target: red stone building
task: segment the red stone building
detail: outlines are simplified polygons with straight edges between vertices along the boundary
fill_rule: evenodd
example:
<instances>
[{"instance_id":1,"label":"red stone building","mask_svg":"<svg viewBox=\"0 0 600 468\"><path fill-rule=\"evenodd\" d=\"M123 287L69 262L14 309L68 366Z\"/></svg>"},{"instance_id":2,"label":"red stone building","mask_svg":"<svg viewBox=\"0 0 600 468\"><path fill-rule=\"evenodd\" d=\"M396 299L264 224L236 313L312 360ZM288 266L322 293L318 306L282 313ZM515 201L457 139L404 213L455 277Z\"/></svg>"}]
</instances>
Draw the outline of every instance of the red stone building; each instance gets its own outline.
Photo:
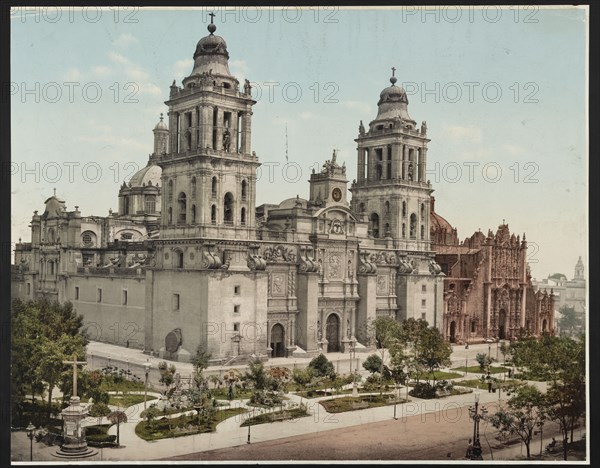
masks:
<instances>
[{"instance_id":1,"label":"red stone building","mask_svg":"<svg viewBox=\"0 0 600 468\"><path fill-rule=\"evenodd\" d=\"M535 291L527 264L527 244L524 233L522 238L510 232L508 224L501 224L494 234L490 229L486 235L480 231L460 242L455 228L435 211L435 204L432 196L431 203L430 224L432 248L436 253L436 261L441 267L444 274L444 296L443 333L450 342L478 341L490 338L511 339L518 336L520 329L526 329L532 334L538 336L545 332L554 333L554 300L553 291Z\"/></svg>"}]
</instances>

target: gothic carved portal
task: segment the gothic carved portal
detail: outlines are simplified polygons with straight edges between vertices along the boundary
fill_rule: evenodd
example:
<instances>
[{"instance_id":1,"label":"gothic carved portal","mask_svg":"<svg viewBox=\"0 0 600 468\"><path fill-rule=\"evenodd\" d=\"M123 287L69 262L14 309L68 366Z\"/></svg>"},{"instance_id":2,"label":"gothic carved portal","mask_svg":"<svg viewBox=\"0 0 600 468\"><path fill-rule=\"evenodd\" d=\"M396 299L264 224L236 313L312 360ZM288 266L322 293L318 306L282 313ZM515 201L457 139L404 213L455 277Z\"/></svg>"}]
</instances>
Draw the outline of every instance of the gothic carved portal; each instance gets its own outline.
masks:
<instances>
[{"instance_id":1,"label":"gothic carved portal","mask_svg":"<svg viewBox=\"0 0 600 468\"><path fill-rule=\"evenodd\" d=\"M505 309L500 309L499 314L498 336L501 340L502 340L506 338L506 323L507 315Z\"/></svg>"},{"instance_id":2,"label":"gothic carved portal","mask_svg":"<svg viewBox=\"0 0 600 468\"><path fill-rule=\"evenodd\" d=\"M340 320L336 314L333 313L328 316L326 323L326 340L328 341L327 348L327 352L340 352Z\"/></svg>"}]
</instances>

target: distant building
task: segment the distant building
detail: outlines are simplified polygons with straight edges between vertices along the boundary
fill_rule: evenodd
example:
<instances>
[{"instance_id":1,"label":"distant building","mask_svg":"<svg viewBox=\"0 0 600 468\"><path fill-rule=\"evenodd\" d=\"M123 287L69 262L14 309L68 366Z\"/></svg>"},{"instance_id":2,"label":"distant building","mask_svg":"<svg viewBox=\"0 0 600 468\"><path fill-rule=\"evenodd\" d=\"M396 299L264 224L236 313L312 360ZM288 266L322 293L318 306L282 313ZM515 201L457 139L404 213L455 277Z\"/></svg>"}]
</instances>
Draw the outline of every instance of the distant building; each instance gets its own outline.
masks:
<instances>
[{"instance_id":1,"label":"distant building","mask_svg":"<svg viewBox=\"0 0 600 468\"><path fill-rule=\"evenodd\" d=\"M564 306L572 307L581 318L585 321L586 305L586 289L587 285L584 270L584 264L580 255L574 269L574 275L572 280L568 280L564 274L557 273L550 275L546 278L539 281L534 280L533 283L537 289L542 289L553 288L555 295L555 309L557 319L560 319L559 310Z\"/></svg>"}]
</instances>

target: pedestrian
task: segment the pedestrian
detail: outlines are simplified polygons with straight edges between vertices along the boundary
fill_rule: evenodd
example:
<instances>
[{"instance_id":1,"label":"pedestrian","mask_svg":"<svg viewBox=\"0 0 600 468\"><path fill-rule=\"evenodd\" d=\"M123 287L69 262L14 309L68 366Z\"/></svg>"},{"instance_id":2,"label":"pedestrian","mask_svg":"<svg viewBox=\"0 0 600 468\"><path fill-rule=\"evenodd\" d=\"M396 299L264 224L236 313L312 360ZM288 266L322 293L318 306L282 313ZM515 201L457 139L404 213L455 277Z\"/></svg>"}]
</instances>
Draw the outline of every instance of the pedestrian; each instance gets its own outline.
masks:
<instances>
[{"instance_id":1,"label":"pedestrian","mask_svg":"<svg viewBox=\"0 0 600 468\"><path fill-rule=\"evenodd\" d=\"M470 437L469 440L466 453L466 458L471 458L472 454L473 445L472 440Z\"/></svg>"},{"instance_id":2,"label":"pedestrian","mask_svg":"<svg viewBox=\"0 0 600 468\"><path fill-rule=\"evenodd\" d=\"M486 378L487 381L488 391L490 394L492 391L492 382L490 373L488 370Z\"/></svg>"}]
</instances>

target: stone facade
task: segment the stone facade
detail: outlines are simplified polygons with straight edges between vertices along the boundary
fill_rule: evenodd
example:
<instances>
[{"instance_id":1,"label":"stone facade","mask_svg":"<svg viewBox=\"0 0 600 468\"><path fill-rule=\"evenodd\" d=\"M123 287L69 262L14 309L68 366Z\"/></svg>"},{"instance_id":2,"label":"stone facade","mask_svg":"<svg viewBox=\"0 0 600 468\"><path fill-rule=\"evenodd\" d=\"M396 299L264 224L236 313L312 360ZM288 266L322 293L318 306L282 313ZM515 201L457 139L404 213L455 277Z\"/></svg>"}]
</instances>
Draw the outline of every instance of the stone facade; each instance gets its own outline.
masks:
<instances>
[{"instance_id":1,"label":"stone facade","mask_svg":"<svg viewBox=\"0 0 600 468\"><path fill-rule=\"evenodd\" d=\"M119 188L119 212L105 217L82 218L78 208L68 213L62 200L55 196L49 198L43 215L33 214L31 243L17 243L13 280L13 296L27 298L51 297L62 302L70 300L83 316L90 338L141 348L167 359L188 361L200 346L210 352L214 362L226 364L256 356L264 358L366 350L374 344L372 321L379 316L424 319L455 341L472 329L468 337L513 336L521 325L552 331L552 321L545 314L553 299L533 297L525 264L526 242L509 234L506 224L486 237L481 232L459 245L454 230L441 232L440 218L433 210L432 185L425 179L429 138L425 121L418 127L409 115L407 94L391 76L391 85L381 91L376 118L365 127L361 121L357 138L357 177L348 188L345 166L338 163L335 151L319 171L312 171L308 199L297 197L256 207L256 171L261 162L251 146L251 127L254 104L249 81L242 85L229 73L227 45L211 23L208 35L197 43L191 75L171 85L168 101L168 126L162 117L154 129L154 149L147 166Z\"/></svg>"}]
</instances>

